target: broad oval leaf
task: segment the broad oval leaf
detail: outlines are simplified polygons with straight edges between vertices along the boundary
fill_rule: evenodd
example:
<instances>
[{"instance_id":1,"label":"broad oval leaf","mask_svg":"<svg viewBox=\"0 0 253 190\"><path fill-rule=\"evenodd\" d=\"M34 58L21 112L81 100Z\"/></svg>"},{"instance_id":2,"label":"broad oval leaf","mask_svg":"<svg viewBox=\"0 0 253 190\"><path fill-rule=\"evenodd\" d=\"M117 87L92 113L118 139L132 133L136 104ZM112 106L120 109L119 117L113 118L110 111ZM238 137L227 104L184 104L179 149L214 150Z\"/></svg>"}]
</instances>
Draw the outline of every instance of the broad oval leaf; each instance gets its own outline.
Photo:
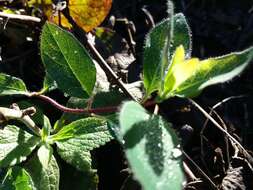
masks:
<instances>
[{"instance_id":1,"label":"broad oval leaf","mask_svg":"<svg viewBox=\"0 0 253 190\"><path fill-rule=\"evenodd\" d=\"M24 167L31 177L34 185L33 188L33 190L59 190L59 180L60 176L59 169L58 165L54 156L52 154L50 161L45 169L42 164L41 164L37 155L34 155L29 161L25 163Z\"/></svg>"},{"instance_id":2,"label":"broad oval leaf","mask_svg":"<svg viewBox=\"0 0 253 190\"><path fill-rule=\"evenodd\" d=\"M0 96L6 95L10 95L29 94L23 81L22 80L12 76L2 73L0 73Z\"/></svg>"},{"instance_id":3,"label":"broad oval leaf","mask_svg":"<svg viewBox=\"0 0 253 190\"><path fill-rule=\"evenodd\" d=\"M57 146L57 150L61 157L68 163L79 169L77 170L86 171L91 169L91 158L90 151L103 145L107 142L109 142L112 138L106 125L106 121L94 117L92 118L87 118L78 120L69 124L69 125L65 126L56 134L50 137L55 141Z\"/></svg>"},{"instance_id":4,"label":"broad oval leaf","mask_svg":"<svg viewBox=\"0 0 253 190\"><path fill-rule=\"evenodd\" d=\"M58 87L64 92L71 96L83 98L91 95L96 81L96 69L89 54L76 38L70 33L51 23L46 23L43 28L41 39L41 54L42 60L46 68L46 72L49 74L52 79L56 81Z\"/></svg>"},{"instance_id":5,"label":"broad oval leaf","mask_svg":"<svg viewBox=\"0 0 253 190\"><path fill-rule=\"evenodd\" d=\"M22 168L17 166L13 166L15 167L9 169L7 173L6 177L2 183L0 185L0 189L5 190L33 190L33 184L32 180L30 176L25 169Z\"/></svg>"},{"instance_id":6,"label":"broad oval leaf","mask_svg":"<svg viewBox=\"0 0 253 190\"><path fill-rule=\"evenodd\" d=\"M180 13L173 16L173 20L169 19L169 18L163 21L153 28L147 36L144 47L143 67L144 81L144 86L146 90L147 96L148 96L153 92L157 90L161 91L163 87L163 82L165 74L170 66L170 61L174 51L178 46L182 44L187 51L187 56L189 56L190 58L192 46L191 39L191 32L186 20L183 14ZM173 22L173 30L171 27L171 22ZM172 31L172 36L168 35Z\"/></svg>"},{"instance_id":7,"label":"broad oval leaf","mask_svg":"<svg viewBox=\"0 0 253 190\"><path fill-rule=\"evenodd\" d=\"M168 91L164 91L163 99L174 96L187 97L192 97L197 95L206 87L215 84L225 82L239 75L245 68L249 64L253 57L253 47L247 49L243 51L233 53L219 57L214 58L210 58L202 61L196 58L185 60L185 55L183 47L179 46L176 51L173 60L173 64L169 73L166 77L164 90L165 88Z\"/></svg>"},{"instance_id":8,"label":"broad oval leaf","mask_svg":"<svg viewBox=\"0 0 253 190\"><path fill-rule=\"evenodd\" d=\"M26 160L27 156L33 151L36 146L40 141L40 137L33 136L25 131L15 126L11 125L6 125L3 130L0 130L0 167L6 167L14 165L20 163L25 160Z\"/></svg>"},{"instance_id":9,"label":"broad oval leaf","mask_svg":"<svg viewBox=\"0 0 253 190\"><path fill-rule=\"evenodd\" d=\"M68 3L69 14L75 22L87 32L91 31L94 28L101 24L109 12L111 8L112 2L112 0L95 0L97 1L91 0L69 0ZM64 9L65 5L64 1L58 1L58 2L55 6L55 10L52 9L53 0L47 0L43 1L43 4L41 0L32 0L28 2L29 7L30 6L35 6L37 7L43 5L43 7L45 13L47 17L53 19L54 22L57 23L59 22L59 14L57 14L53 13L58 9L59 10ZM60 14L61 16L61 25L65 27L71 27L71 25L68 21L63 15L64 14Z\"/></svg>"},{"instance_id":10,"label":"broad oval leaf","mask_svg":"<svg viewBox=\"0 0 253 190\"><path fill-rule=\"evenodd\" d=\"M123 105L119 118L120 122L120 131L121 135L124 140L125 153L134 175L141 184L145 190L162 190L164 189L169 190L182 189L182 184L184 181L184 176L182 166L181 151L178 147L179 144L178 139L175 133L171 128L171 124L164 121L160 116L154 115L150 116L140 105L134 102L128 102Z\"/></svg>"}]
</instances>

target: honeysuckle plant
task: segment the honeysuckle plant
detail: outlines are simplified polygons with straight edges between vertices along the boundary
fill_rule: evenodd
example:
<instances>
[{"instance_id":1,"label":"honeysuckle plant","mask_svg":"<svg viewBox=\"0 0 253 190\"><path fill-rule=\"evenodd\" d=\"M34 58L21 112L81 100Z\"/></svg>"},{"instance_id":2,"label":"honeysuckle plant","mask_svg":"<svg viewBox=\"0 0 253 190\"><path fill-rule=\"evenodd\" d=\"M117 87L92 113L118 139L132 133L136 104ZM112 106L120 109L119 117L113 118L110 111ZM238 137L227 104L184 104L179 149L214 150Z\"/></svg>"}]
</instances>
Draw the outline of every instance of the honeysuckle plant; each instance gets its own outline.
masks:
<instances>
[{"instance_id":1,"label":"honeysuckle plant","mask_svg":"<svg viewBox=\"0 0 253 190\"><path fill-rule=\"evenodd\" d=\"M183 13L173 15L158 24L147 34L144 46L143 61L143 81L145 90L143 99L139 102L133 101L125 101L121 106L124 96L121 92L105 91L99 88L95 88L97 83L101 82L97 76L96 68L90 55L80 42L69 32L49 22L45 24L42 31L40 44L41 56L46 73L43 89L38 92L29 92L22 80L2 73L0 75L0 96L25 96L29 98L37 98L49 103L66 113L52 126L49 120L39 107L35 110L32 103L27 101L18 102L19 106L5 107L0 107L0 121L3 128L0 132L0 158L1 178L1 189L22 189L55 190L59 189L60 172L55 155L57 154L68 163L82 172L96 172L91 163L92 159L90 151L106 143L115 138L122 144L130 167L134 176L140 183L145 190L163 189L172 190L181 190L185 179L182 164L180 142L170 122L165 120L156 112L150 113L144 108L150 104L150 96L156 96L151 105L155 105L169 98L176 96L185 98L197 96L205 88L211 85L228 81L240 74L253 58L253 48L219 57L202 60L191 57L191 32ZM45 94L50 91L57 88L70 97L67 107L59 104ZM92 97L93 102L91 108L87 102ZM90 179L90 184L96 183L96 179ZM11 124L10 120L20 121L18 123Z\"/></svg>"}]
</instances>

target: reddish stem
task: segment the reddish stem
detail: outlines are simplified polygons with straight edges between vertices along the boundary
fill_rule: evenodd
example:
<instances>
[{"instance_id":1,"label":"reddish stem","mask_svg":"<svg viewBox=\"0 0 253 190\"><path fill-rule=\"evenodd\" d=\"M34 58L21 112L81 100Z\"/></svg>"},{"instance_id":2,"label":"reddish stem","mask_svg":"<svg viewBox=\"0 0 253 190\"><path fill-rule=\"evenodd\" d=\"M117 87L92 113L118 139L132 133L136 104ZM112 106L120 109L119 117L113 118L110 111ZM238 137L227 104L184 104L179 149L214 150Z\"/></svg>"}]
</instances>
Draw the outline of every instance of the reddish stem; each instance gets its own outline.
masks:
<instances>
[{"instance_id":1,"label":"reddish stem","mask_svg":"<svg viewBox=\"0 0 253 190\"><path fill-rule=\"evenodd\" d=\"M103 113L116 112L118 110L118 106L114 106L98 108L81 109L77 108L69 108L62 105L57 102L51 98L47 96L34 93L34 94L31 95L31 97L35 97L40 99L51 104L52 105L63 112L78 114L91 113L100 114L98 113ZM145 107L149 107L155 105L155 102L152 100L146 102L142 105Z\"/></svg>"},{"instance_id":2,"label":"reddish stem","mask_svg":"<svg viewBox=\"0 0 253 190\"><path fill-rule=\"evenodd\" d=\"M79 114L88 113L104 113L113 112L117 111L118 107L116 106L109 107L95 108L85 109L73 108L69 108L62 105L57 102L49 97L44 95L34 95L34 97L39 98L49 103L58 109L64 112Z\"/></svg>"}]
</instances>

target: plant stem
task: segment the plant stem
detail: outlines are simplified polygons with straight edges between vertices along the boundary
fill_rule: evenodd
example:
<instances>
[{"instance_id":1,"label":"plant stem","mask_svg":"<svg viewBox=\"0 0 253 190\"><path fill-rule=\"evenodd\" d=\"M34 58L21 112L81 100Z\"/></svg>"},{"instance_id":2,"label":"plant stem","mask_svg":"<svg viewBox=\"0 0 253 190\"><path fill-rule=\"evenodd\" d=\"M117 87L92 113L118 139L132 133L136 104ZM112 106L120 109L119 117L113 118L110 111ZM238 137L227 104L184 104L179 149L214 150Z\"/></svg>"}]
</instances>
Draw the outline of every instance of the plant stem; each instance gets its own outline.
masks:
<instances>
[{"instance_id":1,"label":"plant stem","mask_svg":"<svg viewBox=\"0 0 253 190\"><path fill-rule=\"evenodd\" d=\"M68 7L62 11L63 15L67 18L70 23L72 24L75 35L78 39L81 42L88 46L89 49L91 54L93 55L94 59L98 62L99 66L103 69L107 76L111 77L114 83L118 85L118 86L127 96L136 101L136 99L129 91L126 87L125 85L114 72L101 55L97 50L92 43L90 43L86 35L88 34L81 28L80 28L72 18L69 13L69 11ZM86 39L83 39L84 38Z\"/></svg>"},{"instance_id":2,"label":"plant stem","mask_svg":"<svg viewBox=\"0 0 253 190\"><path fill-rule=\"evenodd\" d=\"M116 106L109 107L95 108L84 109L74 108L69 108L62 105L57 102L49 97L44 95L35 95L37 94L33 95L30 97L35 97L40 99L44 101L49 103L58 109L64 112L77 114L92 113L104 113L113 112L117 111L118 107Z\"/></svg>"},{"instance_id":3,"label":"plant stem","mask_svg":"<svg viewBox=\"0 0 253 190\"><path fill-rule=\"evenodd\" d=\"M41 19L37 17L25 15L12 14L8 13L0 12L0 17L4 17L10 19L15 19L25 21L37 22L41 22Z\"/></svg>"},{"instance_id":4,"label":"plant stem","mask_svg":"<svg viewBox=\"0 0 253 190\"><path fill-rule=\"evenodd\" d=\"M82 114L86 113L88 114L92 113L96 114L103 113L116 112L119 108L119 106L113 106L97 108L82 109L78 108L69 108L62 105L57 102L51 98L47 96L36 93L32 93L28 96L31 97L38 98L46 102L51 104L53 106L59 110L60 110L63 112L77 114ZM155 105L155 102L152 100L146 102L142 105L145 107L150 107Z\"/></svg>"},{"instance_id":5,"label":"plant stem","mask_svg":"<svg viewBox=\"0 0 253 190\"><path fill-rule=\"evenodd\" d=\"M237 145L244 155L248 160L250 162L251 168L253 165L253 158L245 149L237 140L224 129L220 126L220 124L215 121L204 109L193 100L192 99L188 99L191 104L195 106L200 112L202 112L203 115L211 121L214 125L215 126L221 131L228 137Z\"/></svg>"}]
</instances>

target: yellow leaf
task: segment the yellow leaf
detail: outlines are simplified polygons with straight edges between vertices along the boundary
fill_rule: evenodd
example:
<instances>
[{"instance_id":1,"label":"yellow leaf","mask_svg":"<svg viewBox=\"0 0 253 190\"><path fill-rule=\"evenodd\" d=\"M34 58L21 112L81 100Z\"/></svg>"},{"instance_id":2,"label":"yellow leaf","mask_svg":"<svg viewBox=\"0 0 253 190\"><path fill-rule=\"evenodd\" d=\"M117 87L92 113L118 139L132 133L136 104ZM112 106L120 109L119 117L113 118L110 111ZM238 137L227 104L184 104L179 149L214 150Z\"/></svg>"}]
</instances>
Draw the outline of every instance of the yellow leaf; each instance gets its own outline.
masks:
<instances>
[{"instance_id":1,"label":"yellow leaf","mask_svg":"<svg viewBox=\"0 0 253 190\"><path fill-rule=\"evenodd\" d=\"M68 6L70 15L77 24L84 29L84 31L88 32L92 30L94 28L101 24L109 12L111 8L112 2L112 0L69 0L69 2ZM43 5L43 10L46 16L51 20L57 24L59 24L59 14L54 14L54 12L52 4L52 0L44 0L46 1L38 0L31 0L27 2L29 6L34 5ZM70 24L65 17L61 14L61 25L65 27L70 28L71 26Z\"/></svg>"}]
</instances>

